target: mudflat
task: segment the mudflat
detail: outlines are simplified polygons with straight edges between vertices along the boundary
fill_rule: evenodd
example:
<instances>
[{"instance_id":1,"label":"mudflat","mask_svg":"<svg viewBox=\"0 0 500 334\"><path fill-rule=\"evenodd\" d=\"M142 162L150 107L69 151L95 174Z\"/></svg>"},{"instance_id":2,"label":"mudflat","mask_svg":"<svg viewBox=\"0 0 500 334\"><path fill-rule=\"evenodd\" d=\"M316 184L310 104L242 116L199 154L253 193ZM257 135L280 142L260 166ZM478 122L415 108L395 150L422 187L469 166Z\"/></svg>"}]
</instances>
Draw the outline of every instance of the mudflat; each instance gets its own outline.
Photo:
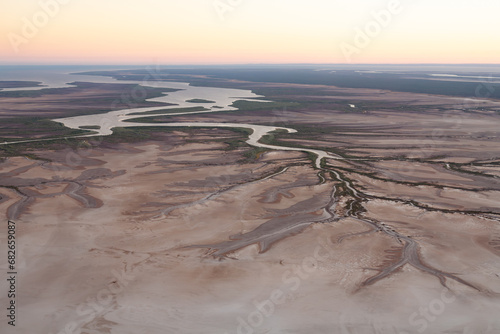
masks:
<instances>
[{"instance_id":1,"label":"mudflat","mask_svg":"<svg viewBox=\"0 0 500 334\"><path fill-rule=\"evenodd\" d=\"M497 314L500 310L500 219L499 202L498 101L486 100L473 110L463 110L459 98L307 85L240 83L248 89L302 89L305 94L292 97L299 106L279 109L260 109L178 116L154 115L156 128L134 126L131 133L145 135L141 140L105 140L93 143L91 138L74 138L79 145L67 148L60 142L37 148L5 157L0 164L0 212L18 225L20 313L30 315L19 324L22 332L36 327L47 334L71 327L85 333L370 333L466 332L491 333L500 330ZM248 123L296 129L295 133L275 132L260 139L268 148L247 145L248 132L227 128L161 128L161 122ZM318 166L311 150L327 151L335 158L324 158ZM265 98L291 97L269 91ZM295 152L278 146L303 149Z\"/></svg>"}]
</instances>

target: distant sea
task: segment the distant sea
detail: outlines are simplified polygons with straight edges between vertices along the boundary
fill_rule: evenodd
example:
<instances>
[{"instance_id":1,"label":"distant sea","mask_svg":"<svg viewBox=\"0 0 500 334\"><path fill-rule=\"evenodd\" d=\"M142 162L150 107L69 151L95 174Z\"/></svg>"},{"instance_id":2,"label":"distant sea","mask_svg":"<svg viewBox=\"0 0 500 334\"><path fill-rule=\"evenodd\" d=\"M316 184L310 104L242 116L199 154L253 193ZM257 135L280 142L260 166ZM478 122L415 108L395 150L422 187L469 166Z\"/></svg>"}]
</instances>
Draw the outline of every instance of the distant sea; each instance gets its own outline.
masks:
<instances>
[{"instance_id":1,"label":"distant sea","mask_svg":"<svg viewBox=\"0 0 500 334\"><path fill-rule=\"evenodd\" d=\"M474 79L460 76L481 75L500 77L500 65L484 64L454 64L450 65L436 64L356 64L257 64L253 65L224 65L204 66L200 65L172 66L166 66L116 65L64 65L60 66L54 65L0 65L0 81L32 81L41 82L43 86L34 89L68 87L67 83L78 81L84 81L98 83L104 83L117 82L107 77L78 75L70 74L79 72L94 71L119 70L152 68L169 69L190 68L194 69L211 67L216 68L231 68L250 69L254 68L307 69L325 71L347 70L378 73L413 73L418 72L427 73L436 79L445 77L449 80ZM15 88L3 90L21 90L24 88Z\"/></svg>"}]
</instances>

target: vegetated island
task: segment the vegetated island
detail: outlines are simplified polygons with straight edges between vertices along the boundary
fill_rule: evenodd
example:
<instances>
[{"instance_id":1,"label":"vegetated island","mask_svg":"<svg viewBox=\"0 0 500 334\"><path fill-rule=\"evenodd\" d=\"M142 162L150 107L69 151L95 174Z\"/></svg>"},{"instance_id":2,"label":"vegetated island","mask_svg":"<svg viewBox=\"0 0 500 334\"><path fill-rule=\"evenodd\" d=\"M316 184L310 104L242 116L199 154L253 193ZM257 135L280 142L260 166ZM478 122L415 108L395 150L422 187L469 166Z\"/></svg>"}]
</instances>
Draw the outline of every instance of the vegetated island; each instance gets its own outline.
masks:
<instances>
[{"instance_id":1,"label":"vegetated island","mask_svg":"<svg viewBox=\"0 0 500 334\"><path fill-rule=\"evenodd\" d=\"M186 100L186 102L191 103L201 103L206 104L211 103L215 103L215 101L208 100L202 99L195 99L197 98L194 99Z\"/></svg>"}]
</instances>

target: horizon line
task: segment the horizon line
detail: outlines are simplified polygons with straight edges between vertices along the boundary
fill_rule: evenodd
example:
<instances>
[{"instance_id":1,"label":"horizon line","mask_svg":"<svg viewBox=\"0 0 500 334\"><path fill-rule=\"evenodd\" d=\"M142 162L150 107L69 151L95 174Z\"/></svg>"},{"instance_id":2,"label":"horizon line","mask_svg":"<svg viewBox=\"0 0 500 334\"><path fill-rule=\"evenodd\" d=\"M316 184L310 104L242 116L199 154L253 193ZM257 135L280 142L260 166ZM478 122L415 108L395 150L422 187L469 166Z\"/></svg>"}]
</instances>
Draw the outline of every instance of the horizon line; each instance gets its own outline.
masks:
<instances>
[{"instance_id":1,"label":"horizon line","mask_svg":"<svg viewBox=\"0 0 500 334\"><path fill-rule=\"evenodd\" d=\"M125 63L121 64L101 63L63 63L61 64L28 62L30 63L4 63L0 62L0 66L271 66L275 65L304 66L330 66L334 65L351 66L361 66L368 65L372 66L389 65L396 65L400 66L405 65L412 65L414 66L423 65L427 66L432 65L440 66L445 65L463 65L468 66L472 65L479 66L500 66L500 63L420 63L285 63L268 63L264 62L254 63L156 63L158 64L150 63Z\"/></svg>"}]
</instances>

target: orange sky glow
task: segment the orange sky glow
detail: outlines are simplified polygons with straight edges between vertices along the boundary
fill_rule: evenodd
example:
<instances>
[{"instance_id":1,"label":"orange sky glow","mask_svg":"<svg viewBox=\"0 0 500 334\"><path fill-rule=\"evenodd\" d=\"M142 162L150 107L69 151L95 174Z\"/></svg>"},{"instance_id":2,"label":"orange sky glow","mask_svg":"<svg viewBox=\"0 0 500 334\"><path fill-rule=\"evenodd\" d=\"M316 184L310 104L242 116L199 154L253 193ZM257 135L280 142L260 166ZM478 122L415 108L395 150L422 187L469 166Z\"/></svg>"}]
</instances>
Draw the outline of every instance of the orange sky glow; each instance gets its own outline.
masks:
<instances>
[{"instance_id":1,"label":"orange sky glow","mask_svg":"<svg viewBox=\"0 0 500 334\"><path fill-rule=\"evenodd\" d=\"M496 15L500 12L500 2L488 0L467 1L463 0L420 1L410 0L314 0L147 0L143 1L121 0L22 0L0 0L4 12L0 27L0 64L32 63L39 64L216 64L273 63L498 63L500 52L497 33L499 26Z\"/></svg>"}]
</instances>

